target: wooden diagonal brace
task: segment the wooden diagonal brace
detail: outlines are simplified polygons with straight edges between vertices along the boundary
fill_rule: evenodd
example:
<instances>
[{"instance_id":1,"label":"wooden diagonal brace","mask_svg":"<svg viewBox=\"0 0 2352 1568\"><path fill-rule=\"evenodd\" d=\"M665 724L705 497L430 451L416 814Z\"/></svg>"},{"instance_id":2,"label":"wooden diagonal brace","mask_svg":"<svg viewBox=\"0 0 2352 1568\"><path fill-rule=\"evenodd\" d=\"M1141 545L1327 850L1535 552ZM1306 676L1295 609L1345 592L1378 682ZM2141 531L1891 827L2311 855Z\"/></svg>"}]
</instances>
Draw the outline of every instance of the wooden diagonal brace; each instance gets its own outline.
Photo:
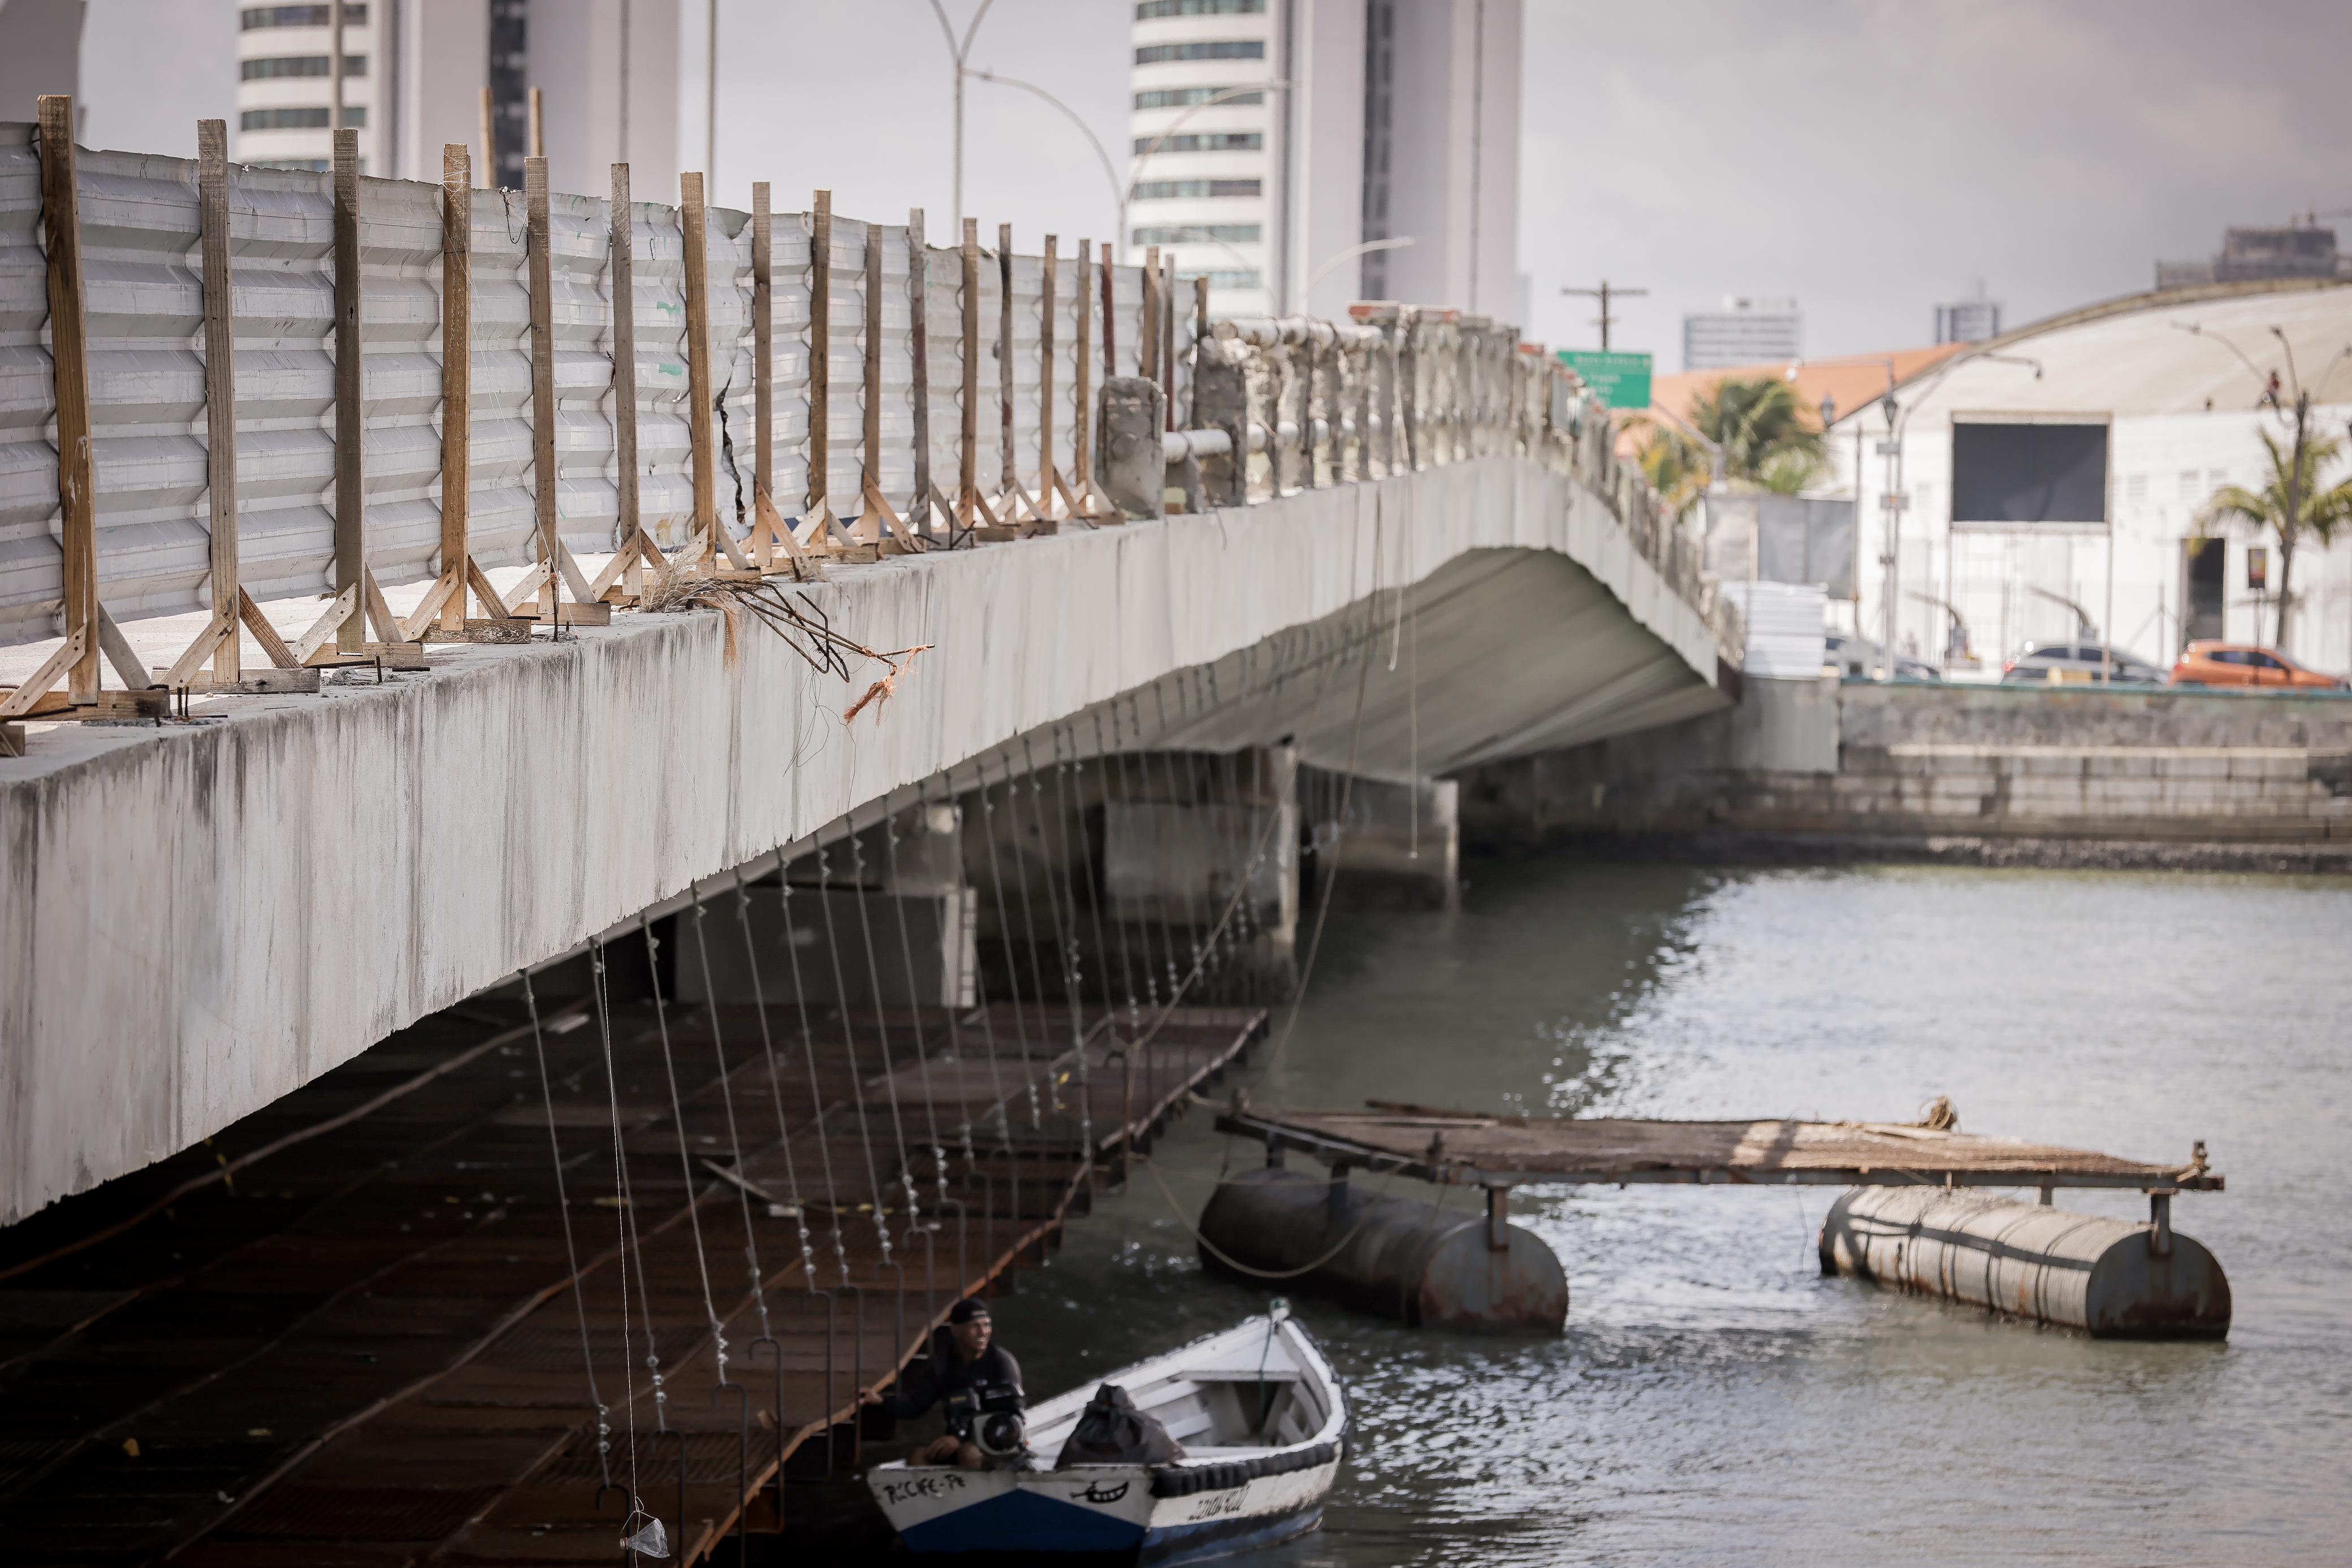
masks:
<instances>
[{"instance_id":1,"label":"wooden diagonal brace","mask_svg":"<svg viewBox=\"0 0 2352 1568\"><path fill-rule=\"evenodd\" d=\"M594 590L566 544L559 537L556 541L557 563L564 582L581 603L594 602L602 596Z\"/></svg>"},{"instance_id":2,"label":"wooden diagonal brace","mask_svg":"<svg viewBox=\"0 0 2352 1568\"><path fill-rule=\"evenodd\" d=\"M865 482L865 494L869 514L877 517L883 528L877 532L879 538L883 530L893 536L907 552L918 552L929 548L929 541L919 537L891 506L877 482L870 476Z\"/></svg>"},{"instance_id":3,"label":"wooden diagonal brace","mask_svg":"<svg viewBox=\"0 0 2352 1568\"><path fill-rule=\"evenodd\" d=\"M755 486L754 497L758 528L763 529L773 541L782 547L791 559L796 575L822 579L824 575L821 566L810 554L790 526L781 517L765 490Z\"/></svg>"},{"instance_id":4,"label":"wooden diagonal brace","mask_svg":"<svg viewBox=\"0 0 2352 1568\"><path fill-rule=\"evenodd\" d=\"M102 602L96 607L101 649L128 690L148 689L156 685Z\"/></svg>"},{"instance_id":5,"label":"wooden diagonal brace","mask_svg":"<svg viewBox=\"0 0 2352 1568\"><path fill-rule=\"evenodd\" d=\"M343 590L322 615L291 647L298 664L308 664L358 609L360 585L355 583Z\"/></svg>"},{"instance_id":6,"label":"wooden diagonal brace","mask_svg":"<svg viewBox=\"0 0 2352 1568\"><path fill-rule=\"evenodd\" d=\"M0 699L0 720L13 719L27 713L87 652L89 629L86 626L72 632L22 685Z\"/></svg>"},{"instance_id":7,"label":"wooden diagonal brace","mask_svg":"<svg viewBox=\"0 0 2352 1568\"><path fill-rule=\"evenodd\" d=\"M298 668L304 663L284 641L247 590L240 586L237 591L239 618L255 637L274 667L283 669Z\"/></svg>"},{"instance_id":8,"label":"wooden diagonal brace","mask_svg":"<svg viewBox=\"0 0 2352 1568\"><path fill-rule=\"evenodd\" d=\"M504 599L491 583L477 561L469 554L465 562L467 581L479 601L487 619L516 619Z\"/></svg>"},{"instance_id":9,"label":"wooden diagonal brace","mask_svg":"<svg viewBox=\"0 0 2352 1568\"><path fill-rule=\"evenodd\" d=\"M409 619L400 626L398 637L386 637L387 641L418 641L425 631L431 628L440 610L453 594L462 593L463 577L460 570L450 570L443 573L426 592Z\"/></svg>"},{"instance_id":10,"label":"wooden diagonal brace","mask_svg":"<svg viewBox=\"0 0 2352 1568\"><path fill-rule=\"evenodd\" d=\"M400 622L394 614L370 566L363 563L362 570L362 598L369 623L373 626L381 641L388 643L415 640L404 633Z\"/></svg>"},{"instance_id":11,"label":"wooden diagonal brace","mask_svg":"<svg viewBox=\"0 0 2352 1568\"><path fill-rule=\"evenodd\" d=\"M160 684L171 687L186 686L211 658L224 641L236 633L237 621L234 614L224 612L216 615L163 676Z\"/></svg>"},{"instance_id":12,"label":"wooden diagonal brace","mask_svg":"<svg viewBox=\"0 0 2352 1568\"><path fill-rule=\"evenodd\" d=\"M511 596L507 601L506 616L516 619L534 619L537 612L526 609L530 601L552 577L549 564L542 560L533 563L511 591Z\"/></svg>"},{"instance_id":13,"label":"wooden diagonal brace","mask_svg":"<svg viewBox=\"0 0 2352 1568\"><path fill-rule=\"evenodd\" d=\"M713 541L723 551L730 564L738 570L753 570L752 563L722 521L714 518L710 529Z\"/></svg>"}]
</instances>

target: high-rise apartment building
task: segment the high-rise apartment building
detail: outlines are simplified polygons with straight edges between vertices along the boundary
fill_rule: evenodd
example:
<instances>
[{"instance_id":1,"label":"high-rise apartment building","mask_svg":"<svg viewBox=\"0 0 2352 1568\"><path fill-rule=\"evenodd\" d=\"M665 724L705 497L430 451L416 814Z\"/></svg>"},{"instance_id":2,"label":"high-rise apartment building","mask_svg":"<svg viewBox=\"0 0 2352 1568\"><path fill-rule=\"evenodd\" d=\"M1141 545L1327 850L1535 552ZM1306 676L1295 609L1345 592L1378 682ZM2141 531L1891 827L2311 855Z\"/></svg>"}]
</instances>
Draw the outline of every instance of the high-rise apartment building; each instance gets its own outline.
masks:
<instances>
[{"instance_id":1,"label":"high-rise apartment building","mask_svg":"<svg viewBox=\"0 0 2352 1568\"><path fill-rule=\"evenodd\" d=\"M1722 369L1796 359L1801 356L1801 318L1795 298L1727 295L1720 311L1688 313L1684 318L1683 370L1687 371Z\"/></svg>"},{"instance_id":2,"label":"high-rise apartment building","mask_svg":"<svg viewBox=\"0 0 2352 1568\"><path fill-rule=\"evenodd\" d=\"M331 21L336 7L327 3L245 5L239 8L237 123L230 156L241 163L322 171L330 166L334 101L340 91L343 125L358 131L361 172L368 174L390 173L397 99L397 57L383 47L395 0L346 0L342 7L342 57L339 82Z\"/></svg>"},{"instance_id":3,"label":"high-rise apartment building","mask_svg":"<svg viewBox=\"0 0 2352 1568\"><path fill-rule=\"evenodd\" d=\"M1937 303L1935 307L1935 342L1938 344L1983 342L2001 335L2002 303L1988 297L1981 278L1973 281L1969 296L1962 299Z\"/></svg>"},{"instance_id":4,"label":"high-rise apartment building","mask_svg":"<svg viewBox=\"0 0 2352 1568\"><path fill-rule=\"evenodd\" d=\"M609 164L627 161L640 199L675 201L677 196L681 0L344 0L344 123L357 131L364 173L437 182L445 143L462 142L473 150L477 183L519 188L529 147L529 94L541 89L551 185L557 190L595 194L609 189ZM246 5L238 8L240 77L234 159L249 163L324 170L330 162L333 72L328 2Z\"/></svg>"},{"instance_id":5,"label":"high-rise apartment building","mask_svg":"<svg viewBox=\"0 0 2352 1568\"><path fill-rule=\"evenodd\" d=\"M1180 274L1209 276L1213 311L1227 315L1299 310L1335 315L1354 298L1386 298L1507 315L1517 308L1517 158L1522 0L1135 0L1129 259L1154 244L1174 256ZM1365 253L1358 247L1380 240L1407 242Z\"/></svg>"}]
</instances>

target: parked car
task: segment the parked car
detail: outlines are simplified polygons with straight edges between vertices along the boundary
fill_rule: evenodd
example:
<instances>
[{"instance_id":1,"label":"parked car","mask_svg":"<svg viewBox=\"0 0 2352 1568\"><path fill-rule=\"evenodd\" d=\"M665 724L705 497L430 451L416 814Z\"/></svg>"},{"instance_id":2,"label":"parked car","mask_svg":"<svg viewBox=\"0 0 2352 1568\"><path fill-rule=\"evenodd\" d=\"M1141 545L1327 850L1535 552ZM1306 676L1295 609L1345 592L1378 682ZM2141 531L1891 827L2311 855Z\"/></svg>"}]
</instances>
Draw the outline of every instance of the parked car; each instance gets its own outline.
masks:
<instances>
[{"instance_id":1,"label":"parked car","mask_svg":"<svg viewBox=\"0 0 2352 1568\"><path fill-rule=\"evenodd\" d=\"M2189 643L2170 674L2171 684L2215 686L2269 686L2306 689L2347 689L2352 682L2302 667L2274 650L2252 645L2202 641Z\"/></svg>"},{"instance_id":2,"label":"parked car","mask_svg":"<svg viewBox=\"0 0 2352 1568\"><path fill-rule=\"evenodd\" d=\"M1880 664L1880 646L1871 640L1832 631L1824 635L1824 667L1846 678L1869 678L1874 675ZM1897 654L1895 661L1895 677L1906 680L1938 681L1944 677L1935 665L1907 654Z\"/></svg>"},{"instance_id":3,"label":"parked car","mask_svg":"<svg viewBox=\"0 0 2352 1568\"><path fill-rule=\"evenodd\" d=\"M2116 683L2164 685L2168 676L2162 668L2123 650L2083 642L2031 644L2015 658L2004 664L2003 684L2040 682L2097 682L2110 678Z\"/></svg>"}]
</instances>

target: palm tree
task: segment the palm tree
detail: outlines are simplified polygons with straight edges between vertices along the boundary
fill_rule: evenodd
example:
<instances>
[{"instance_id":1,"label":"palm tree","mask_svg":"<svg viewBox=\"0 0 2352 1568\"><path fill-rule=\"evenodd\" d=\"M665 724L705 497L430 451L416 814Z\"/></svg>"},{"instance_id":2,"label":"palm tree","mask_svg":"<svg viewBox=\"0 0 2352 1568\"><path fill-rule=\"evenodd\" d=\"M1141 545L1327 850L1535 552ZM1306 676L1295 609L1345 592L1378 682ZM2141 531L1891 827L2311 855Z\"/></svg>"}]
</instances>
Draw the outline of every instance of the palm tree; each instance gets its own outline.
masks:
<instances>
[{"instance_id":1,"label":"palm tree","mask_svg":"<svg viewBox=\"0 0 2352 1568\"><path fill-rule=\"evenodd\" d=\"M2340 455L2342 444L2333 437L2305 435L2293 448L2265 431L2259 433L2269 455L2273 474L2258 490L2229 486L2214 494L2198 517L2199 538L2207 538L2217 526L2249 525L2258 536L2275 538L2279 556L2279 598L2273 645L2284 650L2292 620L2291 578L2294 552L2306 534L2326 549L2352 520L2352 478L2344 479L2324 491L2316 489L2316 475Z\"/></svg>"},{"instance_id":2,"label":"palm tree","mask_svg":"<svg viewBox=\"0 0 2352 1568\"><path fill-rule=\"evenodd\" d=\"M1649 437L1639 450L1640 465L1652 488L1677 523L1684 519L1712 482L1711 459L1698 445L1670 428L1654 423Z\"/></svg>"},{"instance_id":3,"label":"palm tree","mask_svg":"<svg viewBox=\"0 0 2352 1568\"><path fill-rule=\"evenodd\" d=\"M1806 423L1807 414L1786 382L1774 377L1726 381L1694 399L1689 427L1725 454L1726 482L1789 496L1801 492L1819 476L1824 461L1822 434ZM1640 463L1651 486L1679 521L1714 483L1715 457L1705 445L1652 417L1652 432L1640 449Z\"/></svg>"},{"instance_id":4,"label":"palm tree","mask_svg":"<svg viewBox=\"0 0 2352 1568\"><path fill-rule=\"evenodd\" d=\"M1693 400L1691 423L1725 452L1728 479L1753 483L1778 493L1793 493L1811 482L1822 462L1823 437L1787 382L1775 376L1747 380L1725 380Z\"/></svg>"}]
</instances>

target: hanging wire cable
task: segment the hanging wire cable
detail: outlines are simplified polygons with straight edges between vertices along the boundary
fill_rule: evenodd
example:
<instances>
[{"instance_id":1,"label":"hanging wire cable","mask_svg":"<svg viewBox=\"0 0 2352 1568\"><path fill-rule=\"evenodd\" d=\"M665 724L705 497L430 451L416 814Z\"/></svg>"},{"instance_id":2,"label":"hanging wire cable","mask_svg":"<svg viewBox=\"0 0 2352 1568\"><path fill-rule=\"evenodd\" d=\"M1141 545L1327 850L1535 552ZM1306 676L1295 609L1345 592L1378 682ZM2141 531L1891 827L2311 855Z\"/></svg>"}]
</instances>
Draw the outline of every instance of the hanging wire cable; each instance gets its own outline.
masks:
<instances>
[{"instance_id":1,"label":"hanging wire cable","mask_svg":"<svg viewBox=\"0 0 2352 1568\"><path fill-rule=\"evenodd\" d=\"M590 1400L596 1416L598 1434L597 1451L602 1484L610 1486L608 1410L598 1389L584 1297L585 1289L569 1211L569 1201L541 1018L530 971L526 969L520 975L530 1021L533 1047L542 1092L558 1207L565 1246Z\"/></svg>"},{"instance_id":2,"label":"hanging wire cable","mask_svg":"<svg viewBox=\"0 0 2352 1568\"><path fill-rule=\"evenodd\" d=\"M1081 815L1079 837L1087 849L1084 863L1076 868L1085 892L1106 1018L1115 1020L1117 1010L1111 981L1109 949L1100 907L1101 902L1090 835L1086 832ZM1067 734L1071 759L1058 764L1057 787L1063 797L1061 810L1066 825L1072 819L1067 799L1071 789L1070 776L1078 772L1082 765L1077 759L1077 737L1065 728L1060 734ZM1082 775L1077 789L1082 814L1085 806ZM1098 716L1096 729L1099 742L1100 730ZM1057 754L1061 744L1057 734Z\"/></svg>"},{"instance_id":3,"label":"hanging wire cable","mask_svg":"<svg viewBox=\"0 0 2352 1568\"><path fill-rule=\"evenodd\" d=\"M983 763L978 767L980 798L983 821L983 839L992 883L992 901L996 906L1000 936L1005 956L1005 973L1014 1016L1016 1036L1021 1043L1024 1074L1033 1130L1042 1124L1042 1111L1032 1069L1028 1030L1018 976L1018 965L1012 956L1013 928L1004 897L1003 871L997 841L996 820ZM1000 1107L1000 1122L1004 1114Z\"/></svg>"},{"instance_id":4,"label":"hanging wire cable","mask_svg":"<svg viewBox=\"0 0 2352 1568\"><path fill-rule=\"evenodd\" d=\"M1087 1041L1093 1027L1085 1022L1076 892L1065 883L1072 904L1068 941L1071 1002L1076 1049L1081 1144L1091 1167L1094 1150L1090 1070ZM1071 815L1068 787L1069 763L1062 758L1064 727L1057 725L1052 733L1056 802L1055 816L1064 875L1084 884L1090 908L1095 903L1091 856L1082 863L1073 859L1069 831ZM1106 1020L1110 1017L1107 963L1098 957L1097 967L1105 970ZM1098 913L1093 921L1097 954L1101 952L1101 931Z\"/></svg>"},{"instance_id":5,"label":"hanging wire cable","mask_svg":"<svg viewBox=\"0 0 2352 1568\"><path fill-rule=\"evenodd\" d=\"M919 1200L911 1163L907 1157L908 1142L897 1088L897 1064L893 1056L866 883L862 845L856 833L846 834L857 891L856 901L882 1067L902 1186L908 1204L908 1218L910 1230L919 1222ZM891 830L887 794L882 828L887 837ZM881 1193L877 1194L877 1220L882 1211ZM888 893L895 906L898 902L895 893Z\"/></svg>"},{"instance_id":6,"label":"hanging wire cable","mask_svg":"<svg viewBox=\"0 0 2352 1568\"><path fill-rule=\"evenodd\" d=\"M1104 745L1101 711L1095 714L1097 788L1102 798L1104 816L1103 847L1105 898L1109 896L1109 876L1112 800L1108 772L1109 751ZM1115 911L1111 924L1118 936L1120 961L1120 979L1126 995L1130 1035L1141 1029L1141 1016L1135 987L1135 969L1129 940L1129 923ZM1112 710L1114 746L1117 734L1117 718L1115 706ZM1122 768L1121 785L1124 798L1124 772Z\"/></svg>"},{"instance_id":7,"label":"hanging wire cable","mask_svg":"<svg viewBox=\"0 0 2352 1568\"><path fill-rule=\"evenodd\" d=\"M842 1280L847 1281L849 1270L840 1221L841 1203L825 1119L825 1100L815 1061L814 1033L808 1011L806 987L799 958L800 944L791 909L792 889L787 868L780 867L781 911L800 1023L803 1059L810 1090L817 1143L821 1153L833 1249Z\"/></svg>"},{"instance_id":8,"label":"hanging wire cable","mask_svg":"<svg viewBox=\"0 0 2352 1568\"><path fill-rule=\"evenodd\" d=\"M858 1068L855 1030L848 1003L848 991L833 905L831 873L821 834L816 839L815 850L820 886L820 902L829 956L834 976L837 1014L842 1024L845 1061L850 1069L852 1103L856 1109L861 1151L868 1177L867 1186L883 1262L887 1266L893 1259L885 1212L887 1196L875 1159L863 1076Z\"/></svg>"},{"instance_id":9,"label":"hanging wire cable","mask_svg":"<svg viewBox=\"0 0 2352 1568\"><path fill-rule=\"evenodd\" d=\"M1374 507L1373 582L1366 601L1363 633L1359 649L1358 682L1347 759L1335 820L1343 831L1352 798L1370 672L1376 654L1376 612L1381 570L1385 511L1384 494L1376 491ZM1294 1034L1327 926L1339 862L1339 833L1335 831L1317 915L1295 992L1281 1032L1258 1073L1259 1082L1269 1078Z\"/></svg>"},{"instance_id":10,"label":"hanging wire cable","mask_svg":"<svg viewBox=\"0 0 2352 1568\"><path fill-rule=\"evenodd\" d=\"M687 1211L694 1243L698 1279L717 1354L720 1378L724 1380L726 1344L723 1323L716 1309L696 1197L696 1186L681 1098L677 1088L665 1000L661 990L657 956L659 945L647 922L642 924L651 975L651 987L665 1075L669 1092Z\"/></svg>"},{"instance_id":11,"label":"hanging wire cable","mask_svg":"<svg viewBox=\"0 0 2352 1568\"><path fill-rule=\"evenodd\" d=\"M746 967L753 992L768 1081L784 1163L789 1200L793 1212L804 1278L814 1290L814 1259L805 1207L798 1180L791 1131L783 1102L780 1069L773 1045L758 954L751 922L751 899L739 866L733 873L738 917L744 942ZM763 1289L759 1297L763 1335L772 1334ZM778 852L780 873L782 863L781 848Z\"/></svg>"},{"instance_id":12,"label":"hanging wire cable","mask_svg":"<svg viewBox=\"0 0 2352 1568\"><path fill-rule=\"evenodd\" d=\"M589 945L593 992L608 1093L608 1111L614 1156L621 1312L620 1340L625 1382L624 1411L626 1435L629 1502L632 1512L643 1511L638 1477L635 1416L635 1399L633 1359L630 1354L629 1274L631 1270L633 1219L613 1050L609 991L606 977L606 948L593 937ZM599 1419L599 1456L606 1452L610 1440L609 1421ZM651 1327L648 1322L648 1363L656 1368L656 1392L659 1392L657 1364Z\"/></svg>"},{"instance_id":13,"label":"hanging wire cable","mask_svg":"<svg viewBox=\"0 0 2352 1568\"><path fill-rule=\"evenodd\" d=\"M735 1189L744 1237L744 1253L751 1295L764 1334L767 1331L768 1318L761 1270L750 1204L747 1170L733 1096L732 1072L725 1051L716 988L712 977L706 925L706 905L699 898L691 905L698 954L703 982L704 1004L709 1020L732 1161L737 1180L731 1184ZM722 1338L717 1356L719 1381L725 1384L727 1357Z\"/></svg>"},{"instance_id":14,"label":"hanging wire cable","mask_svg":"<svg viewBox=\"0 0 2352 1568\"><path fill-rule=\"evenodd\" d=\"M952 1204L958 1218L958 1292L964 1279L964 1205L950 1197L948 1156L940 1137L924 1022L923 986L919 977L907 909L908 900L899 866L898 818L889 809L889 796L886 794L883 822L886 872L891 888L906 974L911 1027L936 1187L935 1208L943 1212ZM961 904L960 894L942 894L934 887L931 896L939 910L943 982L954 977L945 958L947 938L956 933L959 951ZM926 1316L930 1314L936 1261L927 1233ZM917 784L914 819L928 831L927 806L922 785ZM916 1207L910 1192L909 1235L914 1232ZM946 998L951 1028L957 998Z\"/></svg>"}]
</instances>

